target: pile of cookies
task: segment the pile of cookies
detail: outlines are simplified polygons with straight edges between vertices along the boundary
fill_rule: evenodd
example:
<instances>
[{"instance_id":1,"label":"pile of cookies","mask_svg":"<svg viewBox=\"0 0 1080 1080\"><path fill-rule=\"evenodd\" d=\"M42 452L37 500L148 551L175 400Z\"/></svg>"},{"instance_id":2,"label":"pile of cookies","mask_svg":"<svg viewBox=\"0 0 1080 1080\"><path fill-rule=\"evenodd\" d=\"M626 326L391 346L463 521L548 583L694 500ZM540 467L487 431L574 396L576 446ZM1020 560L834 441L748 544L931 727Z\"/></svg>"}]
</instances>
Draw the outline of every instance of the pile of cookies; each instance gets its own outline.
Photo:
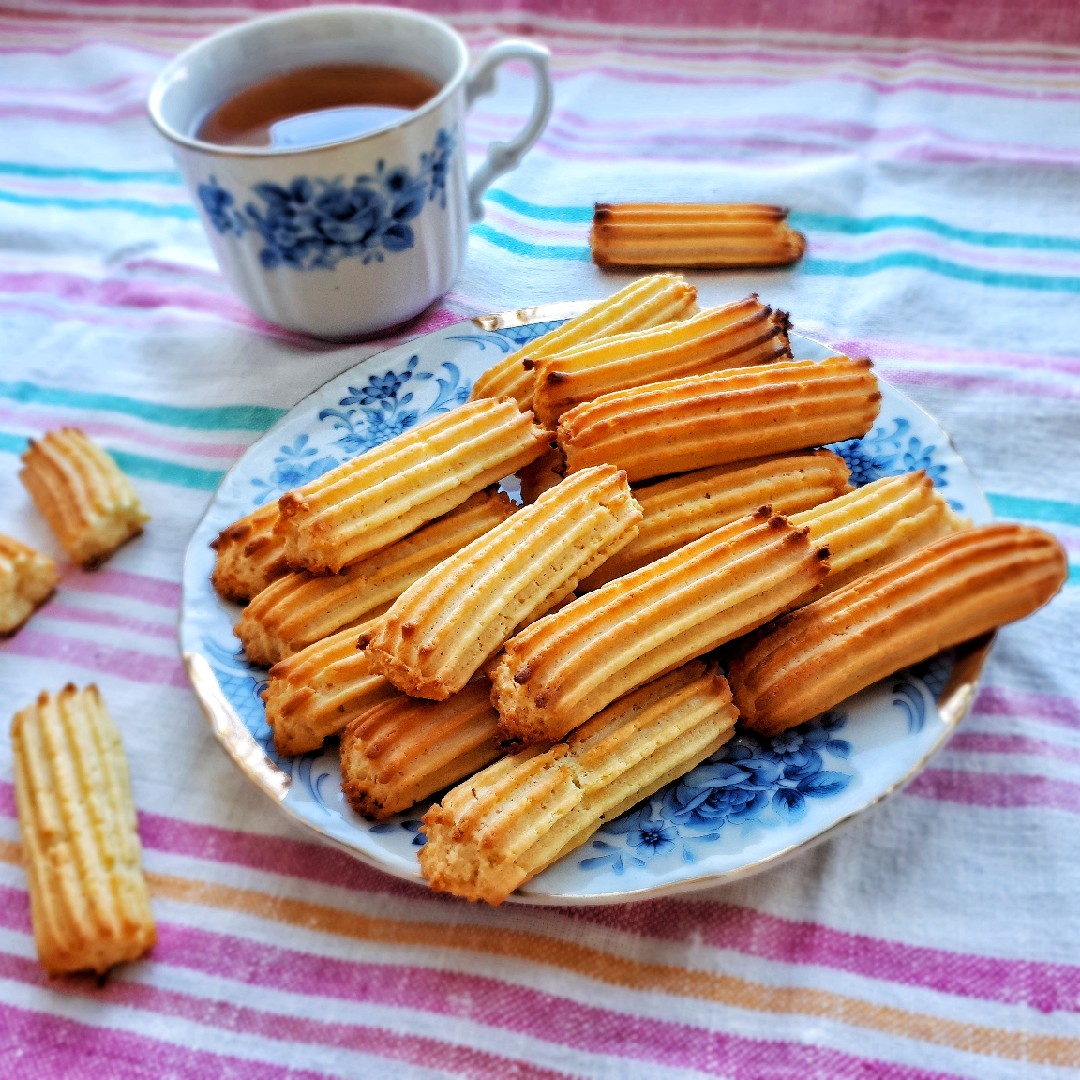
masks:
<instances>
[{"instance_id":1,"label":"pile of cookies","mask_svg":"<svg viewBox=\"0 0 1080 1080\"><path fill-rule=\"evenodd\" d=\"M869 360L835 356L818 363L793 360L786 317L753 297L701 312L694 288L679 275L659 274L639 280L494 366L477 379L470 401L351 460L221 532L213 581L222 597L250 601L235 629L251 661L270 666L265 707L279 753L301 754L340 734L343 790L358 813L379 820L449 788L425 816L421 868L433 888L495 904L616 816L706 759L730 738L738 721L770 734L797 724L892 671L1031 612L1051 598L1066 576L1064 553L1046 533L1009 524L975 528L954 513L923 472L884 478L853 491L844 461L821 446L865 435L877 417L881 395ZM517 507L493 486L515 473L525 504ZM732 654L726 679L713 658L721 645Z\"/></svg>"}]
</instances>

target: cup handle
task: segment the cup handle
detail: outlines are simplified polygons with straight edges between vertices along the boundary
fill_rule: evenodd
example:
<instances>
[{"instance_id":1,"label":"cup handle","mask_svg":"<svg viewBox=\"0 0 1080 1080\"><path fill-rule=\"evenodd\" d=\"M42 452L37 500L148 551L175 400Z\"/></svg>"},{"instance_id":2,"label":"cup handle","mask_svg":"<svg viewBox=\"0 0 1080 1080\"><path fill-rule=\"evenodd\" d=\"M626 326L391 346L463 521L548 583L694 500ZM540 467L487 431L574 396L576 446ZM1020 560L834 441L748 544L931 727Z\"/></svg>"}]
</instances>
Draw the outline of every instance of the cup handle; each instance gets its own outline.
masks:
<instances>
[{"instance_id":1,"label":"cup handle","mask_svg":"<svg viewBox=\"0 0 1080 1080\"><path fill-rule=\"evenodd\" d=\"M534 72L536 91L531 116L522 131L509 142L493 142L489 147L486 159L469 181L468 192L471 221L480 221L484 215L482 200L484 192L497 177L515 168L546 126L552 108L553 88L548 66L549 51L542 46L519 40L507 40L492 46L481 58L465 85L465 108L470 107L477 98L494 91L496 68L511 60L523 60L531 66Z\"/></svg>"}]
</instances>

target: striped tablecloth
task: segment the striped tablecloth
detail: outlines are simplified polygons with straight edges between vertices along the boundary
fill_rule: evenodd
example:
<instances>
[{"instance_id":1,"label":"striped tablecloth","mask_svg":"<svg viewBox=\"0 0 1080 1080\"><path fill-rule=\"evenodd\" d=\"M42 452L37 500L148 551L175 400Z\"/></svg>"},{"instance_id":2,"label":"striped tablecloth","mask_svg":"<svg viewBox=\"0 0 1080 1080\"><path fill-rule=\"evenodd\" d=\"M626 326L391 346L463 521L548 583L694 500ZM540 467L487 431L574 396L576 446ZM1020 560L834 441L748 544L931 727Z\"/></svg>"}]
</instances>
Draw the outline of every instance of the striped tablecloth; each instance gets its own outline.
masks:
<instances>
[{"instance_id":1,"label":"striped tablecloth","mask_svg":"<svg viewBox=\"0 0 1080 1080\"><path fill-rule=\"evenodd\" d=\"M942 422L1002 516L1037 523L1061 537L1073 565L1068 586L1048 609L1001 634L972 713L917 781L835 839L739 885L678 899L579 911L477 907L435 898L362 865L298 832L247 784L212 739L178 661L175 633L183 545L223 470L298 397L387 342L342 349L288 337L250 316L224 285L168 154L143 117L146 91L165 58L203 34L253 14L250 0L17 0L0 12L0 530L57 552L15 476L25 437L74 422L108 446L138 486L154 519L143 537L94 574L67 569L56 598L0 650L0 693L10 712L70 679L100 684L127 744L161 943L150 957L107 978L46 981L34 959L6 739L0 743L0 1072L7 1076L418 1076L1053 1077L1080 1068L1080 570L1080 11L1072 0L875 4L686 0L678 5L612 0L433 0L476 49L512 33L550 45L558 99L549 129L523 166L491 191L460 282L406 337L481 311L610 293L627 278L592 268L585 240L593 200L624 198L751 200L787 204L810 242L806 259L792 272L695 276L706 302L737 298L752 289L790 312L797 328L876 359L879 369ZM516 128L528 84L514 71L472 114L470 155Z\"/></svg>"}]
</instances>

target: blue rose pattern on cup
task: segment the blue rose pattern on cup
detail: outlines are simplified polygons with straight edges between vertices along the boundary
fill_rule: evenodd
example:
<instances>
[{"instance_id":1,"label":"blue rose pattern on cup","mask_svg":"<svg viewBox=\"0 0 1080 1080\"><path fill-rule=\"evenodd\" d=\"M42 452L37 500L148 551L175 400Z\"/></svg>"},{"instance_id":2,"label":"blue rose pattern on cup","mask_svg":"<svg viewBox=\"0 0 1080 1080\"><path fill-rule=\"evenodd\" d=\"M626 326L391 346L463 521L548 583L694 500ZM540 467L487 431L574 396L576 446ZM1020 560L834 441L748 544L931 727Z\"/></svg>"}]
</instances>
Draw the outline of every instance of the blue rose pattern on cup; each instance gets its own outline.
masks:
<instances>
[{"instance_id":1,"label":"blue rose pattern on cup","mask_svg":"<svg viewBox=\"0 0 1080 1080\"><path fill-rule=\"evenodd\" d=\"M418 216L427 204L438 199L440 207L446 207L446 180L456 141L446 129L439 129L432 151L422 153L416 174L403 165L388 169L380 159L374 176L362 175L351 180L296 177L288 186L266 182L251 186L252 198L241 209L235 196L212 177L196 189L210 224L222 235L256 232L264 244L258 256L265 269L287 266L300 270L333 269L342 258L359 257L363 263L383 260L385 254L413 248L415 237L409 222Z\"/></svg>"}]
</instances>

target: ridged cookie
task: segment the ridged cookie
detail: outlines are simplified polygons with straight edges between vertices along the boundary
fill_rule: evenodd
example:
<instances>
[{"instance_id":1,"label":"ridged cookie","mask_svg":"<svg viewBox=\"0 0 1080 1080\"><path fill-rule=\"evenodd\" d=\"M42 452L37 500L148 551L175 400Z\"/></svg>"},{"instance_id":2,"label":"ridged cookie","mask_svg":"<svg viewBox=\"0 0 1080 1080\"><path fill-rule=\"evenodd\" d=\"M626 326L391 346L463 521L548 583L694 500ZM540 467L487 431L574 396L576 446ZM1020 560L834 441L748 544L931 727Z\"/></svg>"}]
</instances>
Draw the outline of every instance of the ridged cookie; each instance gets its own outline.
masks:
<instances>
[{"instance_id":1,"label":"ridged cookie","mask_svg":"<svg viewBox=\"0 0 1080 1080\"><path fill-rule=\"evenodd\" d=\"M568 473L606 461L625 469L631 481L807 448L864 435L877 417L881 396L869 360L835 356L823 361L786 361L661 382L605 395L566 411L559 423L558 442L565 455Z\"/></svg>"},{"instance_id":2,"label":"ridged cookie","mask_svg":"<svg viewBox=\"0 0 1080 1080\"><path fill-rule=\"evenodd\" d=\"M327 738L339 734L360 711L397 695L397 691L379 674L372 669L363 649L358 647L358 637L371 626L367 623L347 629L313 644L273 666L262 694L267 722L272 730L276 749L283 756L294 756L318 749Z\"/></svg>"},{"instance_id":3,"label":"ridged cookie","mask_svg":"<svg viewBox=\"0 0 1080 1080\"><path fill-rule=\"evenodd\" d=\"M739 653L730 666L729 679L743 722L765 735L775 735L809 719L891 673L1029 614L1051 600L1069 573L1065 553L1054 537L1038 530L1013 524L994 524L956 532L852 582L841 589L784 617Z\"/></svg>"},{"instance_id":4,"label":"ridged cookie","mask_svg":"<svg viewBox=\"0 0 1080 1080\"><path fill-rule=\"evenodd\" d=\"M333 575L314 575L305 571L293 572L277 579L250 601L234 629L252 663L269 666L346 627L353 627L386 611L396 598L433 567L510 516L516 507L504 493L491 489L475 494L453 511Z\"/></svg>"},{"instance_id":5,"label":"ridged cookie","mask_svg":"<svg viewBox=\"0 0 1080 1080\"><path fill-rule=\"evenodd\" d=\"M214 589L223 599L240 602L249 600L290 570L285 557L285 537L275 531L279 514L276 502L256 510L225 528L211 544L216 553L215 565L211 578Z\"/></svg>"},{"instance_id":6,"label":"ridged cookie","mask_svg":"<svg viewBox=\"0 0 1080 1080\"><path fill-rule=\"evenodd\" d=\"M814 450L697 470L659 481L637 485L632 490L645 515L636 538L580 584L580 591L588 591L662 557L722 525L749 514L762 505L771 505L775 513L789 516L850 491L848 467L841 457L826 450Z\"/></svg>"},{"instance_id":7,"label":"ridged cookie","mask_svg":"<svg viewBox=\"0 0 1080 1080\"><path fill-rule=\"evenodd\" d=\"M923 470L879 479L856 490L789 516L793 526L808 527L811 543L829 548L829 575L821 588L832 592L855 578L897 559L943 536L969 526L971 522L954 512Z\"/></svg>"},{"instance_id":8,"label":"ridged cookie","mask_svg":"<svg viewBox=\"0 0 1080 1080\"><path fill-rule=\"evenodd\" d=\"M590 239L593 261L601 267L689 267L712 269L781 266L796 262L805 252L805 237L787 224L787 209L765 204L730 204L596 203Z\"/></svg>"},{"instance_id":9,"label":"ridged cookie","mask_svg":"<svg viewBox=\"0 0 1080 1080\"><path fill-rule=\"evenodd\" d=\"M156 943L156 929L141 865L141 851L124 752L119 735L95 686L80 690L69 683L57 696L43 692L35 704L15 714L11 731L17 805L30 898L32 923L39 960L50 975L89 969L101 973L120 962L136 959Z\"/></svg>"},{"instance_id":10,"label":"ridged cookie","mask_svg":"<svg viewBox=\"0 0 1080 1080\"><path fill-rule=\"evenodd\" d=\"M618 700L554 748L532 747L498 761L448 793L423 819L427 840L419 855L421 869L433 889L495 905L566 853L580 846L601 826L705 760L730 738L737 717L725 680L701 662L692 662Z\"/></svg>"},{"instance_id":11,"label":"ridged cookie","mask_svg":"<svg viewBox=\"0 0 1080 1080\"><path fill-rule=\"evenodd\" d=\"M810 545L806 529L798 530L765 506L750 516L726 525L661 559L613 581L532 624L507 642L502 656L491 668L494 702L508 736L532 743L557 740L619 697L694 658L757 627L787 609L826 578L828 553Z\"/></svg>"},{"instance_id":12,"label":"ridged cookie","mask_svg":"<svg viewBox=\"0 0 1080 1080\"><path fill-rule=\"evenodd\" d=\"M632 388L643 384L791 358L787 315L760 303L755 294L741 301L703 311L694 317L650 329L603 338L541 358L530 358L535 376L533 410L541 424L554 429L561 415L576 405L614 391Z\"/></svg>"},{"instance_id":13,"label":"ridged cookie","mask_svg":"<svg viewBox=\"0 0 1080 1080\"><path fill-rule=\"evenodd\" d=\"M30 547L0 533L0 636L12 634L22 626L35 610L51 596L59 580L59 574L54 560Z\"/></svg>"},{"instance_id":14,"label":"ridged cookie","mask_svg":"<svg viewBox=\"0 0 1080 1080\"><path fill-rule=\"evenodd\" d=\"M504 752L497 714L490 704L490 683L481 677L444 701L425 701L397 694L360 712L350 721L341 738L342 790L355 810L363 816L377 820L386 819L489 765Z\"/></svg>"},{"instance_id":15,"label":"ridged cookie","mask_svg":"<svg viewBox=\"0 0 1080 1080\"><path fill-rule=\"evenodd\" d=\"M22 459L20 478L65 551L73 561L87 569L95 567L107 559L124 543L141 533L148 518L133 487L110 456L80 430L71 426L47 434L38 440L31 439Z\"/></svg>"},{"instance_id":16,"label":"ridged cookie","mask_svg":"<svg viewBox=\"0 0 1080 1080\"><path fill-rule=\"evenodd\" d=\"M465 404L409 430L329 472L317 480L279 498L279 530L285 535L287 559L296 567L316 573L335 572L392 543L464 502L469 496L497 482L538 457L550 446L551 436L532 424L531 414L522 413L512 399L494 400L486 398Z\"/></svg>"},{"instance_id":17,"label":"ridged cookie","mask_svg":"<svg viewBox=\"0 0 1080 1080\"><path fill-rule=\"evenodd\" d=\"M696 289L677 274L658 274L639 279L553 330L535 339L497 363L479 376L472 390L471 399L513 396L523 411L531 410L534 378L532 370L522 364L604 336L626 333L686 318L697 312Z\"/></svg>"},{"instance_id":18,"label":"ridged cookie","mask_svg":"<svg viewBox=\"0 0 1080 1080\"><path fill-rule=\"evenodd\" d=\"M407 589L366 637L366 649L375 667L400 689L411 695L439 700L458 692L518 627L526 625L566 598L580 581L634 536L642 516L623 475L612 466L600 466L571 476L432 569Z\"/></svg>"}]
</instances>

